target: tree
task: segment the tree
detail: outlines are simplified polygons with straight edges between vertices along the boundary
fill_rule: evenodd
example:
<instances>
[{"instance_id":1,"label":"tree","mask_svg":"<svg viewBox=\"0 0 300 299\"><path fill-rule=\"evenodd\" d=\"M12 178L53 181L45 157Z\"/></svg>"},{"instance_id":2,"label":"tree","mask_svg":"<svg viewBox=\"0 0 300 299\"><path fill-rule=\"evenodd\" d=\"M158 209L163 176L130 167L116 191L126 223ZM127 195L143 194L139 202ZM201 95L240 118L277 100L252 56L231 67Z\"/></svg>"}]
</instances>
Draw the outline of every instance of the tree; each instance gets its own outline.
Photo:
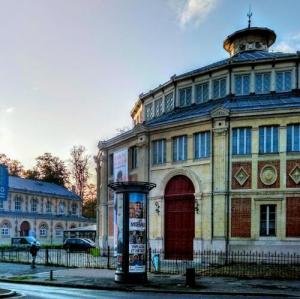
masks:
<instances>
[{"instance_id":1,"label":"tree","mask_svg":"<svg viewBox=\"0 0 300 299\"><path fill-rule=\"evenodd\" d=\"M14 159L10 159L6 154L0 153L0 164L7 166L9 174L9 175L13 176L17 176L20 177L24 175L24 166L19 161Z\"/></svg>"},{"instance_id":2,"label":"tree","mask_svg":"<svg viewBox=\"0 0 300 299\"><path fill-rule=\"evenodd\" d=\"M66 168L64 161L60 160L58 157L54 156L50 153L44 153L43 155L36 158L37 163L33 170L27 171L27 178L31 178L53 183L64 186L69 182L69 174Z\"/></svg>"},{"instance_id":3,"label":"tree","mask_svg":"<svg viewBox=\"0 0 300 299\"><path fill-rule=\"evenodd\" d=\"M87 184L85 190L83 198L83 204L82 213L84 217L92 218L96 218L97 197L97 190L95 185L93 184Z\"/></svg>"},{"instance_id":4,"label":"tree","mask_svg":"<svg viewBox=\"0 0 300 299\"><path fill-rule=\"evenodd\" d=\"M85 193L85 190L87 186L87 182L89 177L89 166L90 156L86 154L86 149L84 146L80 145L78 146L74 146L71 150L71 159L69 160L70 164L71 172L72 177L75 183L75 188L76 192L79 196L83 198Z\"/></svg>"}]
</instances>

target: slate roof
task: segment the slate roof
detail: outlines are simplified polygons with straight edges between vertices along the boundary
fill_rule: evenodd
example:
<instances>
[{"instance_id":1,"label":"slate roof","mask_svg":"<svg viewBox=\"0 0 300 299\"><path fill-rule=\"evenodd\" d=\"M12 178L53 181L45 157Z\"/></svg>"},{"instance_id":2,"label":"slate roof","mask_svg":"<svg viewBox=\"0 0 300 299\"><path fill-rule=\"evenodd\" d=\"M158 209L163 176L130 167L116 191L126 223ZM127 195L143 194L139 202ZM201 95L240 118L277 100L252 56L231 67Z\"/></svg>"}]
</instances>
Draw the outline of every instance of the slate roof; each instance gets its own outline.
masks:
<instances>
[{"instance_id":1,"label":"slate roof","mask_svg":"<svg viewBox=\"0 0 300 299\"><path fill-rule=\"evenodd\" d=\"M68 198L74 200L82 200L81 197L65 188L56 184L34 180L19 178L20 177L9 176L9 191L21 192L26 193L35 193L38 195L48 195L57 197L61 197Z\"/></svg>"},{"instance_id":2,"label":"slate roof","mask_svg":"<svg viewBox=\"0 0 300 299\"><path fill-rule=\"evenodd\" d=\"M205 103L199 104L194 104L190 106L184 107L176 108L172 111L161 116L145 122L146 126L152 127L163 124L172 123L177 121L190 119L203 116L209 116L211 112L217 108L224 108L230 110L230 112L246 112L272 109L279 108L300 108L300 96L294 96L290 94L281 94L273 95L268 94L264 95L258 95L238 97L231 98L229 97L217 100L211 100Z\"/></svg>"},{"instance_id":3,"label":"slate roof","mask_svg":"<svg viewBox=\"0 0 300 299\"><path fill-rule=\"evenodd\" d=\"M181 78L209 71L215 68L224 66L230 63L254 62L256 62L262 60L268 60L289 58L293 58L298 57L296 53L271 52L264 51L245 51L235 55L230 58L225 59L194 70L177 76L176 74L175 79L181 79Z\"/></svg>"}]
</instances>

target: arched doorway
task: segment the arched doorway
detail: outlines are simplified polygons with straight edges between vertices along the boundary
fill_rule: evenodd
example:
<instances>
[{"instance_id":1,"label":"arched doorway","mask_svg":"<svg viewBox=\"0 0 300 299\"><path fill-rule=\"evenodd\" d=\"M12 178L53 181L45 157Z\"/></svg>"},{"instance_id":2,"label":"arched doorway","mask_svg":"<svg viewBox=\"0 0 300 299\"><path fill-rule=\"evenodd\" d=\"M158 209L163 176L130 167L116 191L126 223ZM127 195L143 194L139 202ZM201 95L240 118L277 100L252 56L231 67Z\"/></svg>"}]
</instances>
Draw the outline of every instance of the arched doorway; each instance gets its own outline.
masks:
<instances>
[{"instance_id":1,"label":"arched doorway","mask_svg":"<svg viewBox=\"0 0 300 299\"><path fill-rule=\"evenodd\" d=\"M195 228L194 192L195 192L194 186L190 179L182 175L176 175L167 184L165 190L165 259L193 259L193 243Z\"/></svg>"},{"instance_id":2,"label":"arched doorway","mask_svg":"<svg viewBox=\"0 0 300 299\"><path fill-rule=\"evenodd\" d=\"M29 222L27 221L23 221L20 226L20 236L29 236L30 226Z\"/></svg>"}]
</instances>

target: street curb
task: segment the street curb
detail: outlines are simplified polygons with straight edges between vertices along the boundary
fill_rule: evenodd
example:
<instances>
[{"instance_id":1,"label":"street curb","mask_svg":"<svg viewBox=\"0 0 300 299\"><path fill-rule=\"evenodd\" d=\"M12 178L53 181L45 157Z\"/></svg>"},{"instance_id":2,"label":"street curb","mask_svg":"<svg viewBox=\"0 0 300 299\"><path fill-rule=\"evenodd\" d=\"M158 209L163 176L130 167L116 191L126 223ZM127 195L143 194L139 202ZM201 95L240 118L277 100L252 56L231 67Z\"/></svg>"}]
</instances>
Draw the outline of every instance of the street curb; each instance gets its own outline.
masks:
<instances>
[{"instance_id":1,"label":"street curb","mask_svg":"<svg viewBox=\"0 0 300 299\"><path fill-rule=\"evenodd\" d=\"M9 279L0 279L0 282L37 285L50 286L68 288L75 288L97 290L117 291L130 292L141 292L145 293L149 292L158 293L188 294L218 295L227 295L238 296L236 295L245 296L263 296L284 297L288 297L299 298L300 296L292 294L277 293L263 292L248 292L250 291L242 292L234 291L230 292L222 291L216 291L202 290L192 289L182 290L166 289L152 288L146 287L142 289L134 287L122 286L116 284L116 287L109 287L90 285L83 285L62 283L41 281L16 281Z\"/></svg>"}]
</instances>

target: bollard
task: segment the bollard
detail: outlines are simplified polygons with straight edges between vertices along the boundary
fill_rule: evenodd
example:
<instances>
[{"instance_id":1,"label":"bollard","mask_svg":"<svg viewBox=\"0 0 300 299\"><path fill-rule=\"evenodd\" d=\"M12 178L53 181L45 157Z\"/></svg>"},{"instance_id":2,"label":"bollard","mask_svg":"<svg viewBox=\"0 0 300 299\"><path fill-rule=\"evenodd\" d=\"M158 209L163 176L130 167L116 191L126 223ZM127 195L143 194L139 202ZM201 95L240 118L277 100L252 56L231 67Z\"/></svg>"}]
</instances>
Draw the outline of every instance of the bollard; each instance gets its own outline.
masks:
<instances>
[{"instance_id":1,"label":"bollard","mask_svg":"<svg viewBox=\"0 0 300 299\"><path fill-rule=\"evenodd\" d=\"M53 279L53 270L50 270L50 281L54 280Z\"/></svg>"},{"instance_id":2,"label":"bollard","mask_svg":"<svg viewBox=\"0 0 300 299\"><path fill-rule=\"evenodd\" d=\"M193 287L195 286L195 268L187 268L186 271L186 286Z\"/></svg>"}]
</instances>

